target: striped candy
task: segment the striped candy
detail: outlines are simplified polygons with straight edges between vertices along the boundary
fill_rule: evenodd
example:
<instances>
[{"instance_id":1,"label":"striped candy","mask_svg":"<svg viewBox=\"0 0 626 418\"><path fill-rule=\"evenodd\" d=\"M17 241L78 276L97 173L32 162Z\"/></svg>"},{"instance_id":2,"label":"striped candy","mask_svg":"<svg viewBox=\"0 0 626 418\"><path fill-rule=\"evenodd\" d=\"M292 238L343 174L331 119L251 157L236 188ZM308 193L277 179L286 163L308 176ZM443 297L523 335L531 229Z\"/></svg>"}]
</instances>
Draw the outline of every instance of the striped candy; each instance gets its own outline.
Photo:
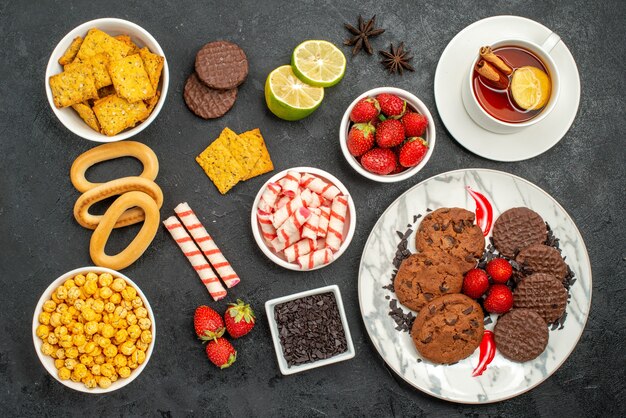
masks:
<instances>
[{"instance_id":1,"label":"striped candy","mask_svg":"<svg viewBox=\"0 0 626 418\"><path fill-rule=\"evenodd\" d=\"M333 260L333 253L331 249L327 247L298 257L297 261L300 266L302 270L309 270L321 265L327 264Z\"/></svg>"},{"instance_id":2,"label":"striped candy","mask_svg":"<svg viewBox=\"0 0 626 418\"><path fill-rule=\"evenodd\" d=\"M232 288L240 282L239 277L226 259L209 234L186 202L178 205L174 210L193 238L227 287Z\"/></svg>"},{"instance_id":3,"label":"striped candy","mask_svg":"<svg viewBox=\"0 0 626 418\"><path fill-rule=\"evenodd\" d=\"M330 219L327 232L326 241L326 246L330 248L334 251L338 251L343 240L343 232L348 202L346 196L338 196L333 199L331 208Z\"/></svg>"},{"instance_id":4,"label":"striped candy","mask_svg":"<svg viewBox=\"0 0 626 418\"><path fill-rule=\"evenodd\" d=\"M335 186L325 181L318 177L312 175L308 173L306 173L301 176L300 184L304 187L307 188L316 193L327 199L332 200L341 193L339 189Z\"/></svg>"},{"instance_id":5,"label":"striped candy","mask_svg":"<svg viewBox=\"0 0 626 418\"><path fill-rule=\"evenodd\" d=\"M184 254L195 270L212 297L216 301L222 299L226 296L227 292L224 288L198 248L194 243L192 239L175 216L172 216L163 221L163 223Z\"/></svg>"},{"instance_id":6,"label":"striped candy","mask_svg":"<svg viewBox=\"0 0 626 418\"><path fill-rule=\"evenodd\" d=\"M276 230L279 241L287 241L294 242L293 237L300 234L302 227L311 215L311 211L305 207L300 207Z\"/></svg>"},{"instance_id":7,"label":"striped candy","mask_svg":"<svg viewBox=\"0 0 626 418\"><path fill-rule=\"evenodd\" d=\"M303 239L284 249L284 254L288 262L293 262L299 258L300 256L308 254L313 251L317 249L317 241L309 239Z\"/></svg>"},{"instance_id":8,"label":"striped candy","mask_svg":"<svg viewBox=\"0 0 626 418\"><path fill-rule=\"evenodd\" d=\"M311 211L311 215L308 220L304 223L301 236L304 238L308 238L312 240L317 240L318 229L320 218L321 210L318 208L312 208Z\"/></svg>"},{"instance_id":9,"label":"striped candy","mask_svg":"<svg viewBox=\"0 0 626 418\"><path fill-rule=\"evenodd\" d=\"M272 224L271 218L271 214L264 212L259 209L257 212L257 216L261 229L261 233L264 238L268 241L272 241L277 235L276 230Z\"/></svg>"},{"instance_id":10,"label":"striped candy","mask_svg":"<svg viewBox=\"0 0 626 418\"><path fill-rule=\"evenodd\" d=\"M322 199L317 193L313 192L309 189L304 188L301 194L302 198L308 208L316 208L321 206L323 202L322 203Z\"/></svg>"},{"instance_id":11,"label":"striped candy","mask_svg":"<svg viewBox=\"0 0 626 418\"><path fill-rule=\"evenodd\" d=\"M281 190L281 186L276 183L269 183L261 196L258 206L258 209L262 211L267 213L271 213Z\"/></svg>"},{"instance_id":12,"label":"striped candy","mask_svg":"<svg viewBox=\"0 0 626 418\"><path fill-rule=\"evenodd\" d=\"M292 171L288 171L286 175L280 180L280 184L282 187L282 192L283 194L292 198L296 196L300 184L301 174L298 172Z\"/></svg>"},{"instance_id":13,"label":"striped candy","mask_svg":"<svg viewBox=\"0 0 626 418\"><path fill-rule=\"evenodd\" d=\"M272 217L272 222L274 227L278 229L297 209L304 206L304 202L301 197L302 196L298 196L292 200L288 202L274 213Z\"/></svg>"},{"instance_id":14,"label":"striped candy","mask_svg":"<svg viewBox=\"0 0 626 418\"><path fill-rule=\"evenodd\" d=\"M322 238L326 237L330 219L331 208L327 206L323 206L319 208L321 212L320 214L320 218L317 232L317 236Z\"/></svg>"}]
</instances>

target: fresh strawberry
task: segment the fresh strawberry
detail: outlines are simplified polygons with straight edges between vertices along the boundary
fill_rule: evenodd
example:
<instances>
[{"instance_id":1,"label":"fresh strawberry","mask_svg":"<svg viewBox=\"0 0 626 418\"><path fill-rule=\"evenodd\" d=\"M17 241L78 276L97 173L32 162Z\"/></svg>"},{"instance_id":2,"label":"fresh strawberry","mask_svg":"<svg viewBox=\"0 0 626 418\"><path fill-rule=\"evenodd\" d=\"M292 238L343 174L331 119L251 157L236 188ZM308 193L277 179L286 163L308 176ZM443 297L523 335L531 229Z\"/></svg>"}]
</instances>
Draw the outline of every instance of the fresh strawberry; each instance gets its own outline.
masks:
<instances>
[{"instance_id":1,"label":"fresh strawberry","mask_svg":"<svg viewBox=\"0 0 626 418\"><path fill-rule=\"evenodd\" d=\"M421 162L428 151L428 145L424 139L420 138L409 138L402 147L399 153L399 162L402 166L407 167L413 167L417 165Z\"/></svg>"},{"instance_id":2,"label":"fresh strawberry","mask_svg":"<svg viewBox=\"0 0 626 418\"><path fill-rule=\"evenodd\" d=\"M428 125L428 121L426 117L418 113L414 112L408 112L404 114L401 120L405 130L406 137L419 137L423 136L425 132Z\"/></svg>"},{"instance_id":3,"label":"fresh strawberry","mask_svg":"<svg viewBox=\"0 0 626 418\"><path fill-rule=\"evenodd\" d=\"M208 306L202 305L197 308L194 314L194 326L196 334L203 341L215 340L223 335L225 330L224 323L220 314Z\"/></svg>"},{"instance_id":4,"label":"fresh strawberry","mask_svg":"<svg viewBox=\"0 0 626 418\"><path fill-rule=\"evenodd\" d=\"M376 131L376 141L378 145L383 148L391 148L403 142L405 138L404 133L404 129L400 121L395 119L386 119L378 124Z\"/></svg>"},{"instance_id":5,"label":"fresh strawberry","mask_svg":"<svg viewBox=\"0 0 626 418\"><path fill-rule=\"evenodd\" d=\"M373 148L361 157L361 165L367 170L375 174L384 175L390 174L395 168L397 163L396 156L390 149L377 148Z\"/></svg>"},{"instance_id":6,"label":"fresh strawberry","mask_svg":"<svg viewBox=\"0 0 626 418\"><path fill-rule=\"evenodd\" d=\"M406 170L406 167L404 167L398 163L397 162L395 169L389 174L398 174Z\"/></svg>"},{"instance_id":7,"label":"fresh strawberry","mask_svg":"<svg viewBox=\"0 0 626 418\"><path fill-rule=\"evenodd\" d=\"M375 139L375 129L373 125L369 123L358 123L353 125L349 132L347 140L347 146L350 154L357 157L362 155L373 147Z\"/></svg>"},{"instance_id":8,"label":"fresh strawberry","mask_svg":"<svg viewBox=\"0 0 626 418\"><path fill-rule=\"evenodd\" d=\"M489 290L486 298L483 304L484 307L487 312L499 314L503 314L509 311L513 305L513 295L509 287L503 284L493 284Z\"/></svg>"},{"instance_id":9,"label":"fresh strawberry","mask_svg":"<svg viewBox=\"0 0 626 418\"><path fill-rule=\"evenodd\" d=\"M511 264L507 260L503 258L496 258L487 263L486 270L491 277L495 283L500 283L502 284L507 282L511 276L513 271Z\"/></svg>"},{"instance_id":10,"label":"fresh strawberry","mask_svg":"<svg viewBox=\"0 0 626 418\"><path fill-rule=\"evenodd\" d=\"M379 115L380 111L380 107L376 98L366 97L357 102L353 108L350 114L350 120L355 123L366 123L371 121Z\"/></svg>"},{"instance_id":11,"label":"fresh strawberry","mask_svg":"<svg viewBox=\"0 0 626 418\"><path fill-rule=\"evenodd\" d=\"M395 95L387 93L380 93L376 98L379 104L381 112L386 116L390 118L399 118L405 113L406 109L406 101Z\"/></svg>"},{"instance_id":12,"label":"fresh strawberry","mask_svg":"<svg viewBox=\"0 0 626 418\"><path fill-rule=\"evenodd\" d=\"M229 367L236 361L237 352L229 341L225 338L219 338L209 342L206 347L206 355L213 364L222 369Z\"/></svg>"},{"instance_id":13,"label":"fresh strawberry","mask_svg":"<svg viewBox=\"0 0 626 418\"><path fill-rule=\"evenodd\" d=\"M228 333L233 338L238 338L243 336L250 332L255 327L255 315L249 304L245 304L242 300L237 299L237 303L230 303L224 315L224 319Z\"/></svg>"},{"instance_id":14,"label":"fresh strawberry","mask_svg":"<svg viewBox=\"0 0 626 418\"><path fill-rule=\"evenodd\" d=\"M489 286L489 282L488 277L485 271L481 269L475 268L470 270L465 274L462 287L462 292L466 295L474 299L478 299L488 290Z\"/></svg>"}]
</instances>

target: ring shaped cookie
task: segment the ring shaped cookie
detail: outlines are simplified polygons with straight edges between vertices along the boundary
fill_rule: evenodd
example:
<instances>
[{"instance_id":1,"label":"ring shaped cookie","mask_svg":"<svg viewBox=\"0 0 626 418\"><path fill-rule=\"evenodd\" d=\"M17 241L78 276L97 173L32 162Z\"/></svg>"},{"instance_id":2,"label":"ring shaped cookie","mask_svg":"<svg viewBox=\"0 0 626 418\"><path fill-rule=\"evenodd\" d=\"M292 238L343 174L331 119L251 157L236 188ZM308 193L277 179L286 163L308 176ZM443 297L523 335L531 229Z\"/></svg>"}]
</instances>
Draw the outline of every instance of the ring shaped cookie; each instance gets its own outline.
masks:
<instances>
[{"instance_id":1,"label":"ring shaped cookie","mask_svg":"<svg viewBox=\"0 0 626 418\"><path fill-rule=\"evenodd\" d=\"M72 165L70 172L70 178L75 188L82 193L102 184L89 182L85 176L86 171L95 164L114 159L124 157L133 157L139 160L143 166L143 172L139 176L151 180L155 180L159 170L159 164L156 154L147 146L141 143L133 141L122 141L98 146L78 156Z\"/></svg>"},{"instance_id":2,"label":"ring shaped cookie","mask_svg":"<svg viewBox=\"0 0 626 418\"><path fill-rule=\"evenodd\" d=\"M90 242L90 256L96 265L118 270L128 267L142 255L154 238L158 229L160 220L159 209L153 198L145 193L137 191L130 191L120 196L107 210L92 235ZM145 221L138 234L126 248L117 254L112 256L105 253L105 247L110 235L118 220L127 210L136 207L145 212Z\"/></svg>"},{"instance_id":3,"label":"ring shaped cookie","mask_svg":"<svg viewBox=\"0 0 626 418\"><path fill-rule=\"evenodd\" d=\"M90 207L95 203L116 195L121 195L133 191L140 191L152 198L158 210L163 204L163 195L162 191L158 185L152 181L141 177L124 177L126 178L115 179L97 186L87 191L80 196L76 202L74 208L74 216L77 222L82 226L89 229L95 229L106 215L94 215L89 212ZM125 213L121 214L115 218L114 228L122 227L134 224L145 220L145 211L129 206Z\"/></svg>"}]
</instances>

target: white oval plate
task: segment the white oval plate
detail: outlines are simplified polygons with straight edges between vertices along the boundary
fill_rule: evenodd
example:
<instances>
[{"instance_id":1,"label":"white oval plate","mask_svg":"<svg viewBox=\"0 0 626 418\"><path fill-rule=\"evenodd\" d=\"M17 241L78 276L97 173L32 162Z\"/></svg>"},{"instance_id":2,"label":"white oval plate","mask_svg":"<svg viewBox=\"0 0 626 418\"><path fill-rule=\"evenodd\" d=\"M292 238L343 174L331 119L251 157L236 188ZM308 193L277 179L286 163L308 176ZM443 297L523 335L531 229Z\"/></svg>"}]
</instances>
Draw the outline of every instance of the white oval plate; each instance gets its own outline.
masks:
<instances>
[{"instance_id":1,"label":"white oval plate","mask_svg":"<svg viewBox=\"0 0 626 418\"><path fill-rule=\"evenodd\" d=\"M488 45L502 39L519 38L541 44L552 33L550 29L532 20L516 16L494 16L471 24L458 33L449 43L440 57L434 80L434 93L438 112L444 124L452 136L466 149L489 160L512 162L532 158L549 150L563 138L574 121L580 101L580 81L577 66L568 48L562 40L552 50L551 55L559 70L561 86L559 98L554 109L545 119L519 132L511 134L498 134L484 129L476 124L466 112L461 95L461 86L466 77L468 69L481 46Z\"/></svg>"},{"instance_id":2,"label":"white oval plate","mask_svg":"<svg viewBox=\"0 0 626 418\"><path fill-rule=\"evenodd\" d=\"M574 349L582 333L590 310L592 282L590 262L583 240L574 222L563 208L543 190L525 180L507 173L483 169L465 169L445 173L432 177L411 188L390 205L375 225L364 248L359 269L358 289L361 312L368 333L376 349L391 369L411 385L431 395L449 401L474 404L495 402L514 397L527 391L540 384L559 368ZM382 287L389 284L394 268L392 264L399 238L396 231L404 233L416 214L427 214L427 208L434 210L441 207L460 207L475 211L475 203L466 190L466 186L484 194L493 205L493 221L505 210L513 207L526 206L540 214L560 240L560 247L576 279L570 290L571 298L566 308L567 316L563 329L551 331L547 348L537 359L523 363L511 362L498 353L481 377L472 377L472 372L478 362L478 349L469 357L453 365L436 365L428 361L417 361L420 357L408 333L395 330L396 323L389 315L389 301L386 297L395 298L395 294ZM415 251L414 234L409 237L409 250ZM486 327L493 329L493 324Z\"/></svg>"}]
</instances>

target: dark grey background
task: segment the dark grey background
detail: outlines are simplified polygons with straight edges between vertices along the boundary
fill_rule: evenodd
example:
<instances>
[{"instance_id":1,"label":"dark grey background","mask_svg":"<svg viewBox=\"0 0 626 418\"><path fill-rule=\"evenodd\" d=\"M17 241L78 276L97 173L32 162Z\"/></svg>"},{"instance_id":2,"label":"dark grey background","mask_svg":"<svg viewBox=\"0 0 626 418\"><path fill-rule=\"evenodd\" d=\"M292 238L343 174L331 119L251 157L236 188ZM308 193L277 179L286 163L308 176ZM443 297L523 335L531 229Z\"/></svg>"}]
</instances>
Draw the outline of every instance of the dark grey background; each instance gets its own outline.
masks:
<instances>
[{"instance_id":1,"label":"dark grey background","mask_svg":"<svg viewBox=\"0 0 626 418\"><path fill-rule=\"evenodd\" d=\"M450 415L617 416L626 414L625 243L625 79L626 8L624 1L486 1L388 2L370 1L170 1L161 3L109 1L0 2L1 68L0 105L1 165L0 188L0 304L2 308L0 348L0 407L3 415L90 415L351 416L446 416ZM583 234L591 259L594 273L593 304L585 332L571 356L553 376L534 390L508 401L486 406L462 406L434 399L405 384L387 369L367 338L359 311L356 274L365 240L378 217L397 196L421 180L449 170L471 167L491 168L516 174L542 187L567 209ZM155 149L162 167L157 180L166 195L161 217L169 216L178 202L189 201L243 279L227 300L239 297L251 302L258 314L258 325L251 335L235 343L240 355L233 368L221 372L209 363L192 330L192 310L202 303L223 309L225 303L213 303L171 238L162 228L144 257L124 271L142 287L155 311L158 333L154 355L140 378L122 390L105 396L85 395L66 388L51 378L39 363L31 339L31 320L36 302L50 282L68 270L91 263L88 253L90 233L76 224L71 213L77 194L67 176L74 158L95 145L70 133L57 121L44 95L44 71L52 49L66 33L81 23L99 17L121 17L141 25L157 39L167 55L171 77L167 102L155 122L135 138ZM582 94L578 116L565 138L549 151L529 161L514 163L489 162L466 151L448 135L438 116L433 95L433 80L438 57L455 33L477 20L498 14L513 14L535 19L558 33L570 48L580 71ZM329 267L312 273L296 273L277 267L260 252L252 238L249 222L251 202L267 175L240 184L222 197L193 160L225 126L240 131L260 127L278 171L298 164L323 168L340 178L350 190L357 206L358 224L352 245L341 259ZM340 152L337 131L345 107L362 91L387 84L414 92L432 109L439 138L430 163L416 176L400 184L384 185L365 180L346 163ZM288 63L293 48L304 39L323 38L340 45L347 35L342 23L356 23L357 14L375 15L387 32L372 42L377 50L402 40L413 53L416 72L401 77L386 75L376 57L361 55L351 59L345 46L349 66L341 84L327 91L323 105L309 118L293 123L278 120L266 110L263 97L264 79L273 68ZM354 360L289 377L279 374L263 308L265 300L332 283L340 285L357 353ZM220 120L204 121L186 110L181 91L199 46L216 38L237 42L248 54L251 72L233 109ZM140 172L140 165L132 160L104 164L94 169L94 178L109 179ZM114 237L113 251L128 243L137 229L129 228Z\"/></svg>"}]
</instances>

